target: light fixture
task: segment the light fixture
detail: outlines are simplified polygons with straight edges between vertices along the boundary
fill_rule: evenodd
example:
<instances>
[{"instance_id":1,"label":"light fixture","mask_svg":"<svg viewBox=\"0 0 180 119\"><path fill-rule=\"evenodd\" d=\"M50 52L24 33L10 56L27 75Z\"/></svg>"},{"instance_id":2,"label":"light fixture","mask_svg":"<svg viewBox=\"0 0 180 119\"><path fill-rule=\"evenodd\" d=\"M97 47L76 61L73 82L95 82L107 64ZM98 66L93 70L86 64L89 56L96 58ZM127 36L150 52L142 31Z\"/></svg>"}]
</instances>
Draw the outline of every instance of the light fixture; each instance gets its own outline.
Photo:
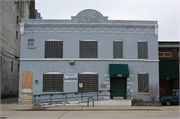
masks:
<instances>
[{"instance_id":1,"label":"light fixture","mask_svg":"<svg viewBox=\"0 0 180 119\"><path fill-rule=\"evenodd\" d=\"M36 85L38 82L38 80L35 80Z\"/></svg>"},{"instance_id":2,"label":"light fixture","mask_svg":"<svg viewBox=\"0 0 180 119\"><path fill-rule=\"evenodd\" d=\"M71 60L70 63L70 65L74 65L74 60Z\"/></svg>"}]
</instances>

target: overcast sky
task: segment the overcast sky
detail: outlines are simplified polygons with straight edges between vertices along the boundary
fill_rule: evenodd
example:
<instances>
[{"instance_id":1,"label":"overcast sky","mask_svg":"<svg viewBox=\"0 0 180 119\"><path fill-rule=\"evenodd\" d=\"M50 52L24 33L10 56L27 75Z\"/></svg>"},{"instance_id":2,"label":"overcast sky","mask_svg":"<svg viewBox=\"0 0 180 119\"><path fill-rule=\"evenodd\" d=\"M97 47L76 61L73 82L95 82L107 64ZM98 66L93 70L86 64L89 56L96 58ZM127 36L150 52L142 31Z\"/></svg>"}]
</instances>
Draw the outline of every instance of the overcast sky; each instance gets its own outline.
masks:
<instances>
[{"instance_id":1,"label":"overcast sky","mask_svg":"<svg viewBox=\"0 0 180 119\"><path fill-rule=\"evenodd\" d=\"M179 30L180 25L179 24L180 11L179 5L180 7L180 0L130 0L132 1L126 0L74 0L35 0L36 2L36 8L43 18L44 19L71 19L71 16L75 16L81 11L85 9L94 9L100 12L104 16L108 16L109 21L110 20L147 20L158 21L159 27L159 41L180 41L179 36L180 31Z\"/></svg>"}]
</instances>

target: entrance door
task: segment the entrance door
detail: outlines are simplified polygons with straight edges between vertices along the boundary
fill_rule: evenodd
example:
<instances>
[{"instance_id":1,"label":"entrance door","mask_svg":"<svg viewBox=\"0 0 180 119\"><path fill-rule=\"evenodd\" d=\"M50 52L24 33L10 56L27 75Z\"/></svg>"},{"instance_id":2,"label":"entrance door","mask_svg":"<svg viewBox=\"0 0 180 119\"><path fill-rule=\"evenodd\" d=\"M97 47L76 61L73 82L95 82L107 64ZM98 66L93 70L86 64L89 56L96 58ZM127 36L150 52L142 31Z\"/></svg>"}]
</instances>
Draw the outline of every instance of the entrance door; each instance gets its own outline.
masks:
<instances>
[{"instance_id":1,"label":"entrance door","mask_svg":"<svg viewBox=\"0 0 180 119\"><path fill-rule=\"evenodd\" d=\"M115 77L111 77L110 80L110 89L111 91L110 98L113 99L113 97L124 97L125 100L126 98L126 92L127 88L126 90L127 86L127 83L126 78Z\"/></svg>"}]
</instances>

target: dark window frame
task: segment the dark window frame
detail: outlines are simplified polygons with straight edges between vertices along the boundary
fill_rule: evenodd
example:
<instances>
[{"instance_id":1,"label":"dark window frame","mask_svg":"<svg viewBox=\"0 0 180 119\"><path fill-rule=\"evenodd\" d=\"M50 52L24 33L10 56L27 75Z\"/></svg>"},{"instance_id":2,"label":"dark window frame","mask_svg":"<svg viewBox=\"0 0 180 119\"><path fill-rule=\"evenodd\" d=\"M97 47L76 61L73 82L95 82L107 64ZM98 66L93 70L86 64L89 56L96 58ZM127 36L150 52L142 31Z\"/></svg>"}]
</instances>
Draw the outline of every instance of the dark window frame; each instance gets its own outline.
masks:
<instances>
[{"instance_id":1,"label":"dark window frame","mask_svg":"<svg viewBox=\"0 0 180 119\"><path fill-rule=\"evenodd\" d=\"M11 61L11 70L13 73L13 61Z\"/></svg>"},{"instance_id":2,"label":"dark window frame","mask_svg":"<svg viewBox=\"0 0 180 119\"><path fill-rule=\"evenodd\" d=\"M43 74L43 92L63 92L64 82L64 75L62 74Z\"/></svg>"},{"instance_id":3,"label":"dark window frame","mask_svg":"<svg viewBox=\"0 0 180 119\"><path fill-rule=\"evenodd\" d=\"M98 58L98 41L80 41L79 44L79 58Z\"/></svg>"},{"instance_id":4,"label":"dark window frame","mask_svg":"<svg viewBox=\"0 0 180 119\"><path fill-rule=\"evenodd\" d=\"M63 41L45 41L45 58L63 58Z\"/></svg>"},{"instance_id":5,"label":"dark window frame","mask_svg":"<svg viewBox=\"0 0 180 119\"><path fill-rule=\"evenodd\" d=\"M87 92L94 91L98 91L99 87L99 75L97 74L78 74L78 92ZM79 87L79 83L83 83L83 87Z\"/></svg>"},{"instance_id":6,"label":"dark window frame","mask_svg":"<svg viewBox=\"0 0 180 119\"><path fill-rule=\"evenodd\" d=\"M149 74L147 73L138 73L138 93L149 93Z\"/></svg>"},{"instance_id":7,"label":"dark window frame","mask_svg":"<svg viewBox=\"0 0 180 119\"><path fill-rule=\"evenodd\" d=\"M116 59L123 58L123 41L113 41L113 58Z\"/></svg>"},{"instance_id":8,"label":"dark window frame","mask_svg":"<svg viewBox=\"0 0 180 119\"><path fill-rule=\"evenodd\" d=\"M19 16L17 14L17 25L19 22Z\"/></svg>"},{"instance_id":9,"label":"dark window frame","mask_svg":"<svg viewBox=\"0 0 180 119\"><path fill-rule=\"evenodd\" d=\"M148 42L144 41L141 42L140 40L137 44L138 60L139 59L148 59Z\"/></svg>"}]
</instances>

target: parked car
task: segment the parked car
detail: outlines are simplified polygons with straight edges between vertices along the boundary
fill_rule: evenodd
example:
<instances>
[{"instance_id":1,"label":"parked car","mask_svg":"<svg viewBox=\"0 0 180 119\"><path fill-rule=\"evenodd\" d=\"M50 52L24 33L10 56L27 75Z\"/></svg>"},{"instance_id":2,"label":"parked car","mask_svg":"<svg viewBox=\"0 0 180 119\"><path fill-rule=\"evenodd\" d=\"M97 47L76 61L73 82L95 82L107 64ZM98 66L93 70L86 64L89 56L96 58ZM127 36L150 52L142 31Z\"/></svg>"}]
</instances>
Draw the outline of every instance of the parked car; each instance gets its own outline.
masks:
<instances>
[{"instance_id":1,"label":"parked car","mask_svg":"<svg viewBox=\"0 0 180 119\"><path fill-rule=\"evenodd\" d=\"M179 91L177 91L172 94L174 95L168 96L164 96L160 98L160 100L162 104L166 104L168 106L172 104L179 104Z\"/></svg>"}]
</instances>

